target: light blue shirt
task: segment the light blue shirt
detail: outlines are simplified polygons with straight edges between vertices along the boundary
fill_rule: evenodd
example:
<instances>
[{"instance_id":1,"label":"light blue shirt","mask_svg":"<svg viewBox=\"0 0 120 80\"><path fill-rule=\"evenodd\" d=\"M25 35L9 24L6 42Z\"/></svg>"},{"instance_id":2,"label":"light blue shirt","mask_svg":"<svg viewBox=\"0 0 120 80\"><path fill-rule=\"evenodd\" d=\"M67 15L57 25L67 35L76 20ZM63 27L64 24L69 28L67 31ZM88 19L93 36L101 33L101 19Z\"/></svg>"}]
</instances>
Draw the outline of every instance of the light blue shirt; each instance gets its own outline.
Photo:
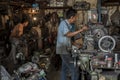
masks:
<instances>
[{"instance_id":1,"label":"light blue shirt","mask_svg":"<svg viewBox=\"0 0 120 80\"><path fill-rule=\"evenodd\" d=\"M64 35L67 34L69 31L70 33L70 30L72 27L68 22L67 20L63 20L63 22L62 20L58 28L57 39L56 50L56 54L66 54L70 53L67 51L67 47L70 47L71 45L71 38Z\"/></svg>"}]
</instances>

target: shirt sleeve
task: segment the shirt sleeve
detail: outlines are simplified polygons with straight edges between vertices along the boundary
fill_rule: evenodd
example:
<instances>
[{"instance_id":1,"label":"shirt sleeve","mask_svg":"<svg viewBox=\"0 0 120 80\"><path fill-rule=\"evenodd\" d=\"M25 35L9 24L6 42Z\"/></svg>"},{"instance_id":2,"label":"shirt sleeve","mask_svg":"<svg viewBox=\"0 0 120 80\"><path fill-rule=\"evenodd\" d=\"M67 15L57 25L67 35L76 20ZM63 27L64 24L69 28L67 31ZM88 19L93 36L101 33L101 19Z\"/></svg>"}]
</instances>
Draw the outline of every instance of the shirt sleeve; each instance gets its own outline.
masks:
<instances>
[{"instance_id":1,"label":"shirt sleeve","mask_svg":"<svg viewBox=\"0 0 120 80\"><path fill-rule=\"evenodd\" d=\"M65 21L62 21L60 25L62 33L64 34L62 35L66 35L70 30L68 28L67 23L66 25Z\"/></svg>"}]
</instances>

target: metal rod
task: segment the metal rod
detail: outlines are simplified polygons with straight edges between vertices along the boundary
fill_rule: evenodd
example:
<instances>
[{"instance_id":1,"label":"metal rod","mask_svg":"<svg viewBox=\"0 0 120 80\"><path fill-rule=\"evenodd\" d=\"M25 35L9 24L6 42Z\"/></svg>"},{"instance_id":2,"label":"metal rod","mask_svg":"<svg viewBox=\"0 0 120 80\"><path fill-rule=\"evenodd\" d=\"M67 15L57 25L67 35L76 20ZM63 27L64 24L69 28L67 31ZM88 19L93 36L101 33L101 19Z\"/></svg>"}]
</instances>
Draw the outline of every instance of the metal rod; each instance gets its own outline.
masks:
<instances>
[{"instance_id":1,"label":"metal rod","mask_svg":"<svg viewBox=\"0 0 120 80\"><path fill-rule=\"evenodd\" d=\"M101 19L101 0L97 0L97 6L98 18L98 22L101 23L102 22Z\"/></svg>"}]
</instances>

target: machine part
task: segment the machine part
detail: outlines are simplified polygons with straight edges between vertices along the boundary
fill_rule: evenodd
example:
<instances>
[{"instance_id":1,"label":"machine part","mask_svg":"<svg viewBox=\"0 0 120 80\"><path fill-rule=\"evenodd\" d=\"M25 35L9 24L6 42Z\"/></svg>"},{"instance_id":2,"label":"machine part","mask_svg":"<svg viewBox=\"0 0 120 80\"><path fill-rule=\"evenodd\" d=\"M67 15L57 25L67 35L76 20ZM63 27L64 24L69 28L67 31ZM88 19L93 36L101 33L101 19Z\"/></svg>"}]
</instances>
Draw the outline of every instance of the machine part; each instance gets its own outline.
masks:
<instances>
[{"instance_id":1,"label":"machine part","mask_svg":"<svg viewBox=\"0 0 120 80\"><path fill-rule=\"evenodd\" d=\"M46 73L44 69L39 69L37 65L37 64L30 62L24 64L16 70L14 72L14 79L17 80L47 80L46 75Z\"/></svg>"},{"instance_id":2,"label":"machine part","mask_svg":"<svg viewBox=\"0 0 120 80\"><path fill-rule=\"evenodd\" d=\"M17 73L18 71L21 75L21 73L26 73L27 72L39 70L37 64L31 63L33 62L29 62L22 65L22 66L18 68Z\"/></svg>"},{"instance_id":3,"label":"machine part","mask_svg":"<svg viewBox=\"0 0 120 80\"><path fill-rule=\"evenodd\" d=\"M110 52L115 48L116 42L114 38L110 36L104 36L100 38L98 44L100 50L104 52Z\"/></svg>"},{"instance_id":4,"label":"machine part","mask_svg":"<svg viewBox=\"0 0 120 80\"><path fill-rule=\"evenodd\" d=\"M79 49L80 48L75 47L77 46L72 45L72 50L71 51L73 59L73 62L70 63L74 63L75 68L76 66L80 66L81 62L77 60L78 57L80 52Z\"/></svg>"},{"instance_id":5,"label":"machine part","mask_svg":"<svg viewBox=\"0 0 120 80\"><path fill-rule=\"evenodd\" d=\"M53 27L56 27L59 22L59 18L57 13L55 12L54 11L51 15L51 17L50 21Z\"/></svg>"},{"instance_id":6,"label":"machine part","mask_svg":"<svg viewBox=\"0 0 120 80\"><path fill-rule=\"evenodd\" d=\"M32 56L32 62L37 63L39 62L39 56Z\"/></svg>"},{"instance_id":7,"label":"machine part","mask_svg":"<svg viewBox=\"0 0 120 80\"><path fill-rule=\"evenodd\" d=\"M39 26L37 27L32 27L31 32L32 35L36 38L37 44L38 49L42 49L42 35L40 27Z\"/></svg>"},{"instance_id":8,"label":"machine part","mask_svg":"<svg viewBox=\"0 0 120 80\"><path fill-rule=\"evenodd\" d=\"M97 0L97 5L98 17L98 22L101 23L101 1L103 0Z\"/></svg>"},{"instance_id":9,"label":"machine part","mask_svg":"<svg viewBox=\"0 0 120 80\"><path fill-rule=\"evenodd\" d=\"M106 79L103 75L99 74L99 80L106 80Z\"/></svg>"},{"instance_id":10,"label":"machine part","mask_svg":"<svg viewBox=\"0 0 120 80\"><path fill-rule=\"evenodd\" d=\"M3 80L12 80L12 77L10 75L2 65L0 65L0 79Z\"/></svg>"},{"instance_id":11,"label":"machine part","mask_svg":"<svg viewBox=\"0 0 120 80\"><path fill-rule=\"evenodd\" d=\"M99 62L98 58L93 58L91 61L92 66L95 67L93 66L98 67L99 66Z\"/></svg>"},{"instance_id":12,"label":"machine part","mask_svg":"<svg viewBox=\"0 0 120 80\"><path fill-rule=\"evenodd\" d=\"M40 62L38 63L40 67L46 70L47 72L50 66L50 59L48 55L40 55Z\"/></svg>"},{"instance_id":13,"label":"machine part","mask_svg":"<svg viewBox=\"0 0 120 80\"><path fill-rule=\"evenodd\" d=\"M87 50L94 50L94 39L93 38L89 36L87 39L86 37L87 41Z\"/></svg>"},{"instance_id":14,"label":"machine part","mask_svg":"<svg viewBox=\"0 0 120 80\"><path fill-rule=\"evenodd\" d=\"M45 74L44 70L41 70L40 73L36 73L32 75L26 79L24 80L47 80L45 76L47 75L42 75L41 74L42 71L42 74Z\"/></svg>"},{"instance_id":15,"label":"machine part","mask_svg":"<svg viewBox=\"0 0 120 80\"><path fill-rule=\"evenodd\" d=\"M95 38L99 39L106 34L104 32L102 29L95 29L93 32Z\"/></svg>"},{"instance_id":16,"label":"machine part","mask_svg":"<svg viewBox=\"0 0 120 80\"><path fill-rule=\"evenodd\" d=\"M99 77L97 72L93 71L89 74L91 75L91 79L89 80L99 80Z\"/></svg>"},{"instance_id":17,"label":"machine part","mask_svg":"<svg viewBox=\"0 0 120 80\"><path fill-rule=\"evenodd\" d=\"M98 18L98 14L96 9L92 9L88 11L88 21L91 23L97 23Z\"/></svg>"},{"instance_id":18,"label":"machine part","mask_svg":"<svg viewBox=\"0 0 120 80\"><path fill-rule=\"evenodd\" d=\"M105 79L106 80L120 80L120 72L110 71L104 71L100 74L104 75Z\"/></svg>"},{"instance_id":19,"label":"machine part","mask_svg":"<svg viewBox=\"0 0 120 80\"><path fill-rule=\"evenodd\" d=\"M16 54L16 58L20 60L25 60L25 57L23 53L21 52L20 52Z\"/></svg>"},{"instance_id":20,"label":"machine part","mask_svg":"<svg viewBox=\"0 0 120 80\"><path fill-rule=\"evenodd\" d=\"M80 54L79 57L79 61L78 59L77 65L80 64L81 69L84 70L90 70L90 68L89 61L90 63L89 58L90 58L89 54Z\"/></svg>"},{"instance_id":21,"label":"machine part","mask_svg":"<svg viewBox=\"0 0 120 80\"><path fill-rule=\"evenodd\" d=\"M76 46L72 45L72 52L71 50L72 54L72 57L77 57L79 52L78 48Z\"/></svg>"},{"instance_id":22,"label":"machine part","mask_svg":"<svg viewBox=\"0 0 120 80\"><path fill-rule=\"evenodd\" d=\"M115 37L114 38L117 44L116 45L115 50L118 51L119 51L120 47L119 44L120 46L120 36L118 35L115 35L111 37Z\"/></svg>"},{"instance_id":23,"label":"machine part","mask_svg":"<svg viewBox=\"0 0 120 80\"><path fill-rule=\"evenodd\" d=\"M91 31L91 35L93 35L94 40L98 42L99 39L103 36L107 35L108 33L107 29L103 26L105 25L98 24L94 24L96 25L90 25Z\"/></svg>"},{"instance_id":24,"label":"machine part","mask_svg":"<svg viewBox=\"0 0 120 80\"><path fill-rule=\"evenodd\" d=\"M85 33L85 36L83 45L83 49L92 50L93 52L94 49L98 49L98 42L100 38L108 34L108 32L106 28L105 29L104 25L98 24L92 24L94 25L90 24L89 26L89 30Z\"/></svg>"}]
</instances>

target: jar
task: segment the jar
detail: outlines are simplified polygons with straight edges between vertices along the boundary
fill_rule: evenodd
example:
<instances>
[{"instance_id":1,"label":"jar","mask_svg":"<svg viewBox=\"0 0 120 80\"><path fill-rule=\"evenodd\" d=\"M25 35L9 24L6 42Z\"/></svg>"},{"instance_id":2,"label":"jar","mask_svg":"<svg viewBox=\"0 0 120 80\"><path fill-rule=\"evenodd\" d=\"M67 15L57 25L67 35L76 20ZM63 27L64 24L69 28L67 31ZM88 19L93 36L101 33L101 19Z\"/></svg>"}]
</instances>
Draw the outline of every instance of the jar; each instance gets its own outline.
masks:
<instances>
[{"instance_id":1,"label":"jar","mask_svg":"<svg viewBox=\"0 0 120 80\"><path fill-rule=\"evenodd\" d=\"M107 58L107 67L110 68L111 68L113 64L112 59L113 58Z\"/></svg>"}]
</instances>

